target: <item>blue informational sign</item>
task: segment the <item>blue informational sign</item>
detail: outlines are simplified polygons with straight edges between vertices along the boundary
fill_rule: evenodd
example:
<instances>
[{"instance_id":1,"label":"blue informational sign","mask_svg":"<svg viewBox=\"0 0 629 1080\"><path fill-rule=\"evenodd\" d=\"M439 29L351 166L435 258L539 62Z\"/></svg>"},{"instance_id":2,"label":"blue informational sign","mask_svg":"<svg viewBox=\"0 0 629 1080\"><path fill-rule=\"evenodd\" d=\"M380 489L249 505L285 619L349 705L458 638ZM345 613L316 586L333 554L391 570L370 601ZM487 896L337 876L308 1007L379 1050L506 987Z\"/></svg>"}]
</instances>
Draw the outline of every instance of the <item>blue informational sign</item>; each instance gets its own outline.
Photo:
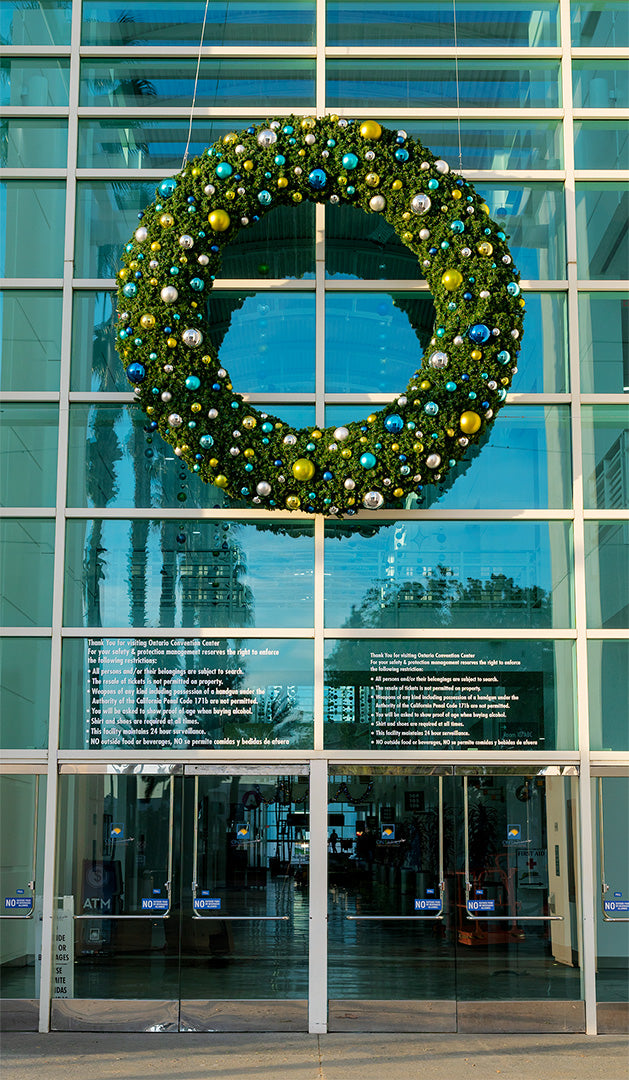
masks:
<instances>
[{"instance_id":1,"label":"blue informational sign","mask_svg":"<svg viewBox=\"0 0 629 1080\"><path fill-rule=\"evenodd\" d=\"M518 824L508 824L507 829L507 839L510 841L516 841L521 839L521 826Z\"/></svg>"},{"instance_id":2,"label":"blue informational sign","mask_svg":"<svg viewBox=\"0 0 629 1080\"><path fill-rule=\"evenodd\" d=\"M26 910L31 908L32 904L32 898L21 895L22 896L5 897L4 905L5 909L12 910Z\"/></svg>"},{"instance_id":3,"label":"blue informational sign","mask_svg":"<svg viewBox=\"0 0 629 1080\"><path fill-rule=\"evenodd\" d=\"M237 825L237 838L239 841L248 840L251 838L251 827L249 823L241 823Z\"/></svg>"},{"instance_id":4,"label":"blue informational sign","mask_svg":"<svg viewBox=\"0 0 629 1080\"><path fill-rule=\"evenodd\" d=\"M629 900L624 900L604 900L603 907L606 912L629 912Z\"/></svg>"},{"instance_id":5,"label":"blue informational sign","mask_svg":"<svg viewBox=\"0 0 629 1080\"><path fill-rule=\"evenodd\" d=\"M381 828L381 840L388 841L395 840L395 825L382 825Z\"/></svg>"},{"instance_id":6,"label":"blue informational sign","mask_svg":"<svg viewBox=\"0 0 629 1080\"><path fill-rule=\"evenodd\" d=\"M439 911L441 907L441 903L439 899L433 898L420 898L414 900L414 907L416 911Z\"/></svg>"},{"instance_id":7,"label":"blue informational sign","mask_svg":"<svg viewBox=\"0 0 629 1080\"><path fill-rule=\"evenodd\" d=\"M168 909L168 899L166 898L150 897L152 898L142 898L141 906L142 910L165 911Z\"/></svg>"},{"instance_id":8,"label":"blue informational sign","mask_svg":"<svg viewBox=\"0 0 629 1080\"><path fill-rule=\"evenodd\" d=\"M468 910L471 912L476 912L495 911L495 901L492 899L478 899L468 901Z\"/></svg>"},{"instance_id":9,"label":"blue informational sign","mask_svg":"<svg viewBox=\"0 0 629 1080\"><path fill-rule=\"evenodd\" d=\"M622 898L622 892L616 891L615 891L613 895L614 895L614 898ZM20 892L20 890L17 890L17 892Z\"/></svg>"},{"instance_id":10,"label":"blue informational sign","mask_svg":"<svg viewBox=\"0 0 629 1080\"><path fill-rule=\"evenodd\" d=\"M221 907L221 898L202 897L194 899L194 910L219 910Z\"/></svg>"},{"instance_id":11,"label":"blue informational sign","mask_svg":"<svg viewBox=\"0 0 629 1080\"><path fill-rule=\"evenodd\" d=\"M124 823L113 823L110 828L110 839L115 840L124 840Z\"/></svg>"}]
</instances>

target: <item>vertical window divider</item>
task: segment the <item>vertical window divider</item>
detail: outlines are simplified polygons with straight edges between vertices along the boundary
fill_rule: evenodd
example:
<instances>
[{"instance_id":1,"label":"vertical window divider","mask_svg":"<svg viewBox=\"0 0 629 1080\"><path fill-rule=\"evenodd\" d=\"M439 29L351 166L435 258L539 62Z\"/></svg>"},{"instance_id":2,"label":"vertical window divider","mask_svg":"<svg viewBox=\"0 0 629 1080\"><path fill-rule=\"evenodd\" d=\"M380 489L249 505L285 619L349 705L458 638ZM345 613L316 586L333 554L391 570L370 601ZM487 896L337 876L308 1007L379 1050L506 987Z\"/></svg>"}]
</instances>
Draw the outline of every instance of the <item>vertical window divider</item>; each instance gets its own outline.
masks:
<instances>
[{"instance_id":1,"label":"vertical window divider","mask_svg":"<svg viewBox=\"0 0 629 1080\"><path fill-rule=\"evenodd\" d=\"M594 874L594 846L590 775L587 654L587 616L585 582L585 552L579 347L577 274L577 235L574 154L573 95L571 61L571 23L570 0L560 0L562 59L563 132L565 184L570 384L571 396L572 482L574 515L573 530L575 598L577 709L578 725L577 734L580 759L579 794L579 816L581 843L581 942L586 1034L597 1034L596 1000L596 919L593 888Z\"/></svg>"}]
</instances>

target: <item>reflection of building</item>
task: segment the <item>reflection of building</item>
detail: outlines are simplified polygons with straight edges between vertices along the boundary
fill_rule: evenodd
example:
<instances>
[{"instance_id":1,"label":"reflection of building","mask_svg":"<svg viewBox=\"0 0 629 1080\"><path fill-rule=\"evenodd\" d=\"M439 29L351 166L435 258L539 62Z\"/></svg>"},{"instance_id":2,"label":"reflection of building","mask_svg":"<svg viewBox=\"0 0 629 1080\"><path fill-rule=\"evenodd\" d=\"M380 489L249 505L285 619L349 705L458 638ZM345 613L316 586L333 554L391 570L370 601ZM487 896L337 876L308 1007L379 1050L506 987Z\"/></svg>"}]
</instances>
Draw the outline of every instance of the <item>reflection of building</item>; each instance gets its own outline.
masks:
<instances>
[{"instance_id":1,"label":"reflection of building","mask_svg":"<svg viewBox=\"0 0 629 1080\"><path fill-rule=\"evenodd\" d=\"M179 170L186 146L204 6L134 0L10 0L0 19L6 111L0 155L5 231L0 246L1 706L4 761L0 769L3 913L29 910L33 879L37 919L0 923L0 957L9 1025L47 1028L55 989L54 1023L181 1029L217 1024L197 1003L227 1000L221 1022L245 1026L277 1025L275 993L294 1027L352 1026L358 985L373 1028L389 1009L399 1026L477 1024L483 998L502 1022L563 1031L582 1024L614 1030L626 1001L627 925L604 921L602 903L626 903L627 665L628 661L626 392L629 381L624 113L623 20L621 5L587 0L466 4L309 0L211 5L200 62L190 153L260 120L327 111L345 119L376 117L416 137L476 183L510 239L526 302L527 325L514 392L487 442L447 490L382 521L362 512L340 524L245 510L185 472L137 413L115 351L114 279L121 251L161 178ZM420 267L382 218L332 204L317 209L305 202L272 212L230 245L212 295L208 339L222 346L235 385L297 426L361 417L395 399L432 332L433 312ZM379 696L371 676L390 675L380 717L391 729L408 709L410 674L388 653L458 652L504 663L471 712L512 694L497 724L475 719L475 751L447 749L437 703L422 745L373 746L370 725ZM462 875L468 838L479 902L544 918L536 926L468 924ZM414 903L436 903L440 778L445 788L443 816L449 923L413 927ZM339 842L327 925L324 847L328 823L321 772L328 766ZM75 920L87 899L152 919L113 923ZM544 871L535 879L525 858L504 859L508 826L533 843ZM106 677L111 679L106 742L89 730ZM598 838L602 807L608 891L599 897ZM169 852L177 897L167 921L153 920L164 908ZM397 928L346 916L405 915ZM355 858L357 822L374 840ZM307 770L313 774L309 829L305 827ZM330 934L329 983L323 944ZM381 826L396 826L388 848Z\"/></svg>"}]
</instances>

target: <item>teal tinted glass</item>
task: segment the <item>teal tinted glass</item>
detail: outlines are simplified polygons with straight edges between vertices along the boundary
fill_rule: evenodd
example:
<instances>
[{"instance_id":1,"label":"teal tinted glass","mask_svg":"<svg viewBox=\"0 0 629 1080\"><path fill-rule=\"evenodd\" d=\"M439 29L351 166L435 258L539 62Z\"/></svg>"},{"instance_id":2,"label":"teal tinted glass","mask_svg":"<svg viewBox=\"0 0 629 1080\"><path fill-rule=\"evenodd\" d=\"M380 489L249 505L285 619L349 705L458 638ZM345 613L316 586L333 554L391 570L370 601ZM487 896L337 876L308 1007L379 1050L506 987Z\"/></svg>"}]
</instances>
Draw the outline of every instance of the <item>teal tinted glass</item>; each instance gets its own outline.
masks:
<instances>
[{"instance_id":1,"label":"teal tinted glass","mask_svg":"<svg viewBox=\"0 0 629 1080\"><path fill-rule=\"evenodd\" d=\"M426 487L413 505L423 509L435 505L441 509L486 509L570 507L572 503L570 433L569 409L562 406L509 406L500 412L487 439L453 469L440 489ZM326 410L326 424L339 424L362 419L371 411L372 405L357 406L329 406Z\"/></svg>"},{"instance_id":2,"label":"teal tinted glass","mask_svg":"<svg viewBox=\"0 0 629 1080\"><path fill-rule=\"evenodd\" d=\"M22 390L54 391L59 389L61 335L62 295L60 291L18 290L7 290L0 293L0 389L5 391Z\"/></svg>"},{"instance_id":3,"label":"teal tinted glass","mask_svg":"<svg viewBox=\"0 0 629 1080\"><path fill-rule=\"evenodd\" d=\"M100 278L114 278L118 271L123 247L137 226L139 213L155 198L155 181L135 181L126 183L79 181L77 185L75 251L75 273L77 277Z\"/></svg>"},{"instance_id":4,"label":"teal tinted glass","mask_svg":"<svg viewBox=\"0 0 629 1080\"><path fill-rule=\"evenodd\" d=\"M49 626L52 619L52 601L54 538L54 521L43 519L13 519L5 518L0 520L0 545L3 553L0 571L0 621L3 626Z\"/></svg>"},{"instance_id":5,"label":"teal tinted glass","mask_svg":"<svg viewBox=\"0 0 629 1080\"><path fill-rule=\"evenodd\" d=\"M572 641L383 639L327 640L325 650L324 739L327 748L351 750L445 750L472 748L492 750L572 749L575 745L574 650Z\"/></svg>"},{"instance_id":6,"label":"teal tinted glass","mask_svg":"<svg viewBox=\"0 0 629 1080\"><path fill-rule=\"evenodd\" d=\"M98 626L219 626L309 626L313 618L312 593L314 546L312 523L269 523L260 528L247 522L208 521L82 520L67 522L64 618L67 625ZM276 571L282 565L281 586Z\"/></svg>"},{"instance_id":7,"label":"teal tinted glass","mask_svg":"<svg viewBox=\"0 0 629 1080\"><path fill-rule=\"evenodd\" d=\"M629 231L627 223L629 216L629 192L625 184L577 183L576 188L577 238L577 268L579 278L596 280L625 279L629 272Z\"/></svg>"},{"instance_id":8,"label":"teal tinted glass","mask_svg":"<svg viewBox=\"0 0 629 1080\"><path fill-rule=\"evenodd\" d=\"M129 386L122 364L115 349L116 325L115 293L111 291L76 291L73 296L73 311L71 357L71 391L129 391Z\"/></svg>"},{"instance_id":9,"label":"teal tinted glass","mask_svg":"<svg viewBox=\"0 0 629 1080\"><path fill-rule=\"evenodd\" d=\"M132 119L88 118L79 120L78 166L82 168L156 168L168 172L180 169L188 134L188 120L174 118L164 119L136 117ZM510 122L462 120L460 125L463 164L466 169L560 169L563 165L562 125L558 120L537 120ZM446 159L454 166L459 165L458 128L455 120L387 120L387 126L394 128L402 127L410 134L417 137L437 155ZM200 155L205 148L229 132L245 129L248 125L246 117L232 119L215 118L193 122L189 157Z\"/></svg>"},{"instance_id":10,"label":"teal tinted glass","mask_svg":"<svg viewBox=\"0 0 629 1080\"><path fill-rule=\"evenodd\" d=\"M573 59L572 65L573 79L573 101L576 108L604 109L613 108L627 108L629 104L629 69L627 65L615 61L595 60L581 60Z\"/></svg>"},{"instance_id":11,"label":"teal tinted glass","mask_svg":"<svg viewBox=\"0 0 629 1080\"><path fill-rule=\"evenodd\" d=\"M334 522L326 523L325 562L325 626L383 628L419 627L546 628L570 627L574 620L571 575L572 547L570 525L562 522L450 522L386 521L374 525Z\"/></svg>"},{"instance_id":12,"label":"teal tinted glass","mask_svg":"<svg viewBox=\"0 0 629 1080\"><path fill-rule=\"evenodd\" d=\"M3 43L9 45L62 45L70 43L71 27L71 0L10 0L0 7L0 36Z\"/></svg>"},{"instance_id":13,"label":"teal tinted glass","mask_svg":"<svg viewBox=\"0 0 629 1080\"><path fill-rule=\"evenodd\" d=\"M629 726L627 722L627 689L629 685L629 640L588 640L588 678L590 747L594 750L629 752Z\"/></svg>"},{"instance_id":14,"label":"teal tinted glass","mask_svg":"<svg viewBox=\"0 0 629 1080\"><path fill-rule=\"evenodd\" d=\"M581 377L581 388L583 393L618 393L629 392L629 295L624 293L581 293L579 295L579 334Z\"/></svg>"},{"instance_id":15,"label":"teal tinted glass","mask_svg":"<svg viewBox=\"0 0 629 1080\"><path fill-rule=\"evenodd\" d=\"M326 277L341 279L361 278L372 280L400 279L419 280L423 279L423 271L416 256L402 243L391 226L379 215L377 219L348 204L326 205L326 243L325 247Z\"/></svg>"},{"instance_id":16,"label":"teal tinted glass","mask_svg":"<svg viewBox=\"0 0 629 1080\"><path fill-rule=\"evenodd\" d=\"M574 121L574 138L575 168L583 170L596 168L629 170L629 133L625 123L598 121L578 121Z\"/></svg>"},{"instance_id":17,"label":"teal tinted glass","mask_svg":"<svg viewBox=\"0 0 629 1080\"><path fill-rule=\"evenodd\" d=\"M274 58L272 64L264 59L206 59L201 62L196 93L196 106L256 107L285 105L291 108L314 105L314 60ZM85 106L172 107L190 107L195 85L196 63L194 59L161 59L131 60L117 59L114 64L109 60L83 60L81 67L80 104Z\"/></svg>"},{"instance_id":18,"label":"teal tinted glass","mask_svg":"<svg viewBox=\"0 0 629 1080\"><path fill-rule=\"evenodd\" d=\"M218 349L221 363L229 372L232 382L242 391L261 393L288 393L315 392L315 293L275 293L239 294L213 290L209 297L208 307L212 344Z\"/></svg>"},{"instance_id":19,"label":"teal tinted glass","mask_svg":"<svg viewBox=\"0 0 629 1080\"><path fill-rule=\"evenodd\" d=\"M417 366L431 335L435 309L428 293L328 293L326 297L326 389L329 393L400 392ZM568 386L567 313L566 295L560 293L526 293L526 329L518 362L518 372L514 388L519 392L565 392Z\"/></svg>"},{"instance_id":20,"label":"teal tinted glass","mask_svg":"<svg viewBox=\"0 0 629 1080\"><path fill-rule=\"evenodd\" d=\"M235 639L115 639L64 640L62 658L61 745L68 749L155 748L280 749L313 746L313 642L305 639L241 638Z\"/></svg>"},{"instance_id":21,"label":"teal tinted glass","mask_svg":"<svg viewBox=\"0 0 629 1080\"><path fill-rule=\"evenodd\" d=\"M65 215L65 183L61 181L23 180L10 180L0 183L0 216L7 224L0 234L0 276L21 278L62 277Z\"/></svg>"},{"instance_id":22,"label":"teal tinted glass","mask_svg":"<svg viewBox=\"0 0 629 1080\"><path fill-rule=\"evenodd\" d=\"M448 0L390 0L385 5L378 0L327 0L327 44L339 46L452 46L456 44L475 46L551 46L559 43L559 6L557 0L513 0L507 7L501 5L499 15L491 2L478 3L467 0L457 0L456 7ZM456 36L454 21L456 12Z\"/></svg>"},{"instance_id":23,"label":"teal tinted glass","mask_svg":"<svg viewBox=\"0 0 629 1080\"><path fill-rule=\"evenodd\" d=\"M50 680L50 639L30 637L0 637L0 746L4 749L41 749L47 747L48 733Z\"/></svg>"},{"instance_id":24,"label":"teal tinted glass","mask_svg":"<svg viewBox=\"0 0 629 1080\"><path fill-rule=\"evenodd\" d=\"M582 405L582 427L584 502L585 508L606 509L620 509L629 507L629 403L618 405Z\"/></svg>"},{"instance_id":25,"label":"teal tinted glass","mask_svg":"<svg viewBox=\"0 0 629 1080\"><path fill-rule=\"evenodd\" d=\"M617 521L598 522L585 521L585 570L588 626L593 629L612 629L629 627L629 521Z\"/></svg>"},{"instance_id":26,"label":"teal tinted glass","mask_svg":"<svg viewBox=\"0 0 629 1080\"><path fill-rule=\"evenodd\" d=\"M241 230L223 251L220 277L256 279L273 278L315 278L315 208L314 203L304 203L294 207L275 207L258 221Z\"/></svg>"},{"instance_id":27,"label":"teal tinted glass","mask_svg":"<svg viewBox=\"0 0 629 1080\"><path fill-rule=\"evenodd\" d=\"M203 40L205 45L307 45L315 43L315 0L263 0L259 3L252 0L211 0L207 6L207 18L204 25L204 0L178 0L175 6L168 0L125 0L119 3L108 0L83 0L82 44L133 47L140 45L164 46L173 45L198 45L204 28Z\"/></svg>"},{"instance_id":28,"label":"teal tinted glass","mask_svg":"<svg viewBox=\"0 0 629 1080\"><path fill-rule=\"evenodd\" d=\"M29 506L46 507L55 505L57 461L58 425L58 406L44 403L22 404L3 402L0 406L0 505L24 507Z\"/></svg>"},{"instance_id":29,"label":"teal tinted glass","mask_svg":"<svg viewBox=\"0 0 629 1080\"><path fill-rule=\"evenodd\" d=\"M458 80L454 59L435 60L400 57L395 59L358 59L328 60L326 67L326 102L328 107L356 108L365 107L382 108L384 103L391 108L446 107L481 108L558 107L561 103L559 64L554 61L484 61L481 66L477 61L458 60Z\"/></svg>"},{"instance_id":30,"label":"teal tinted glass","mask_svg":"<svg viewBox=\"0 0 629 1080\"><path fill-rule=\"evenodd\" d=\"M629 47L629 10L624 0L571 0L572 44L576 46L591 47Z\"/></svg>"},{"instance_id":31,"label":"teal tinted glass","mask_svg":"<svg viewBox=\"0 0 629 1080\"><path fill-rule=\"evenodd\" d=\"M509 248L522 277L526 279L564 279L566 274L565 210L563 185L557 183L537 184L488 183L484 182L476 184L489 208L490 216L499 222L509 238Z\"/></svg>"},{"instance_id":32,"label":"teal tinted glass","mask_svg":"<svg viewBox=\"0 0 629 1080\"><path fill-rule=\"evenodd\" d=\"M11 118L0 121L0 163L3 167L14 168L65 168L67 163L67 121L63 119L49 119Z\"/></svg>"},{"instance_id":33,"label":"teal tinted glass","mask_svg":"<svg viewBox=\"0 0 629 1080\"><path fill-rule=\"evenodd\" d=\"M14 57L0 61L0 106L16 105L21 107L30 106L67 106L69 98L69 60L62 59Z\"/></svg>"},{"instance_id":34,"label":"teal tinted glass","mask_svg":"<svg viewBox=\"0 0 629 1080\"><path fill-rule=\"evenodd\" d=\"M217 508L241 504L230 499L223 490L204 483L177 460L171 447L147 429L145 416L139 408L118 404L74 405L70 409L67 504L74 507L145 507L194 509L208 507ZM299 427L314 423L314 407L310 405L294 406L276 406L260 404L259 409L273 410L292 426Z\"/></svg>"}]
</instances>

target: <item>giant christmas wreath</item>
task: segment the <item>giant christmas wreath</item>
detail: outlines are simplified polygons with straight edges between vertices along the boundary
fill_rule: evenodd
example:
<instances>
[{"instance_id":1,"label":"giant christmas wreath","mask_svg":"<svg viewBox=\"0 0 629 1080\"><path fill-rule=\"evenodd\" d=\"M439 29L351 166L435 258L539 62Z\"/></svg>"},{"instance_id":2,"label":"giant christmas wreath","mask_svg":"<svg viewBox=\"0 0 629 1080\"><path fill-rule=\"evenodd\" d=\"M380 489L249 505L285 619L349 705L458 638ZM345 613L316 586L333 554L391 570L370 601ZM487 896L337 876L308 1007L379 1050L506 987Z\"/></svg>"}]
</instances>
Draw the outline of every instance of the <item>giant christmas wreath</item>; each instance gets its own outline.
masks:
<instances>
[{"instance_id":1,"label":"giant christmas wreath","mask_svg":"<svg viewBox=\"0 0 629 1080\"><path fill-rule=\"evenodd\" d=\"M520 342L524 303L505 236L472 186L406 132L388 130L375 121L355 122L331 116L320 119L289 117L229 134L187 165L177 177L163 180L126 248L119 276L119 327L117 348L149 421L193 472L248 505L339 515L396 504L430 484L438 484L484 434L507 396ZM220 268L222 249L271 208L305 201L347 203L386 219L406 247L416 254L434 299L436 318L430 343L403 393L393 403L361 420L332 428L297 428L246 403L233 386L209 341L205 299Z\"/></svg>"}]
</instances>

